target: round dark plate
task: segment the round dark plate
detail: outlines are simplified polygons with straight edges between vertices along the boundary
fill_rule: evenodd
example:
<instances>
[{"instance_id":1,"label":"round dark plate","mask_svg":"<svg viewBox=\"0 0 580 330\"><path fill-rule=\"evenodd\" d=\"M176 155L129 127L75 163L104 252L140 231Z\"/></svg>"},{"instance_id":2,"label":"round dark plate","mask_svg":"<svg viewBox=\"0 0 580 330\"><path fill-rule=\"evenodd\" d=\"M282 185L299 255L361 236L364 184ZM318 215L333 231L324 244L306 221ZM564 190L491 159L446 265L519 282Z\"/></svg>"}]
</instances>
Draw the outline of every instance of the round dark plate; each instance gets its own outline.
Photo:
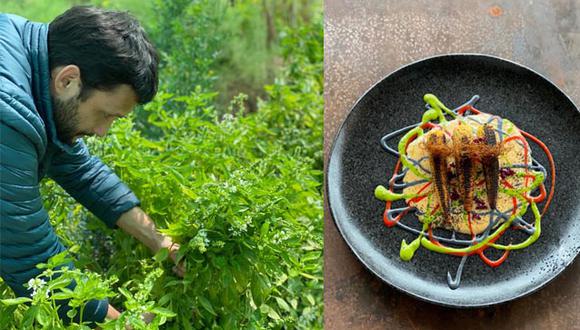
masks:
<instances>
[{"instance_id":1,"label":"round dark plate","mask_svg":"<svg viewBox=\"0 0 580 330\"><path fill-rule=\"evenodd\" d=\"M357 102L342 125L332 147L327 169L327 197L332 216L343 238L359 260L373 273L385 282L402 291L421 299L442 305L460 307L481 307L508 301L529 294L545 285L572 263L580 250L580 112L570 99L550 81L528 68L500 58L476 54L454 54L425 59L400 68L369 89ZM509 119L521 129L536 136L545 143L553 154L556 167L556 183L554 199L547 213L542 219L542 233L538 241L523 250L512 251L504 264L497 268L489 267L476 255L467 258L459 288L451 290L447 283L447 273L455 274L461 258L436 253L421 247L409 263L398 258L401 240L412 241L416 236L397 227L387 228L382 220L385 203L374 198L374 188L380 184L385 185L392 174L397 159L382 149L379 139L388 133L420 121L425 105L422 98L425 93L435 94L451 109L467 102L475 93L481 97L475 106L479 110ZM531 143L532 155L549 170L549 165L541 150ZM499 256L490 251L490 257ZM545 185L549 190L549 177Z\"/></svg>"}]
</instances>

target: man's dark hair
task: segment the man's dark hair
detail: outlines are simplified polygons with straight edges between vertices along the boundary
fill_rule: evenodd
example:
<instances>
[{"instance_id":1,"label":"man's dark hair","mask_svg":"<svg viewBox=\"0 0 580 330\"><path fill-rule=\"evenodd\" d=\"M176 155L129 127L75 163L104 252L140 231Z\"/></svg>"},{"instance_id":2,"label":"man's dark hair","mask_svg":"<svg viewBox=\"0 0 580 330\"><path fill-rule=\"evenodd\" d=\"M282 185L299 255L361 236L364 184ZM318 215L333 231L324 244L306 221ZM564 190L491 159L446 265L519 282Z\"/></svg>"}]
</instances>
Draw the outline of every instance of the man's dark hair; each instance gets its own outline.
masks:
<instances>
[{"instance_id":1,"label":"man's dark hair","mask_svg":"<svg viewBox=\"0 0 580 330\"><path fill-rule=\"evenodd\" d=\"M151 101L157 92L158 82L158 74L157 70L159 58L157 53L138 21L127 12L120 12L85 6L74 6L53 20L49 25L48 40L48 47L50 70L63 65L75 65L79 67L81 72L82 88L80 97L83 101L90 96L90 92L94 89L106 91L114 89L117 85L126 84L131 85L137 96L139 105Z\"/></svg>"}]
</instances>

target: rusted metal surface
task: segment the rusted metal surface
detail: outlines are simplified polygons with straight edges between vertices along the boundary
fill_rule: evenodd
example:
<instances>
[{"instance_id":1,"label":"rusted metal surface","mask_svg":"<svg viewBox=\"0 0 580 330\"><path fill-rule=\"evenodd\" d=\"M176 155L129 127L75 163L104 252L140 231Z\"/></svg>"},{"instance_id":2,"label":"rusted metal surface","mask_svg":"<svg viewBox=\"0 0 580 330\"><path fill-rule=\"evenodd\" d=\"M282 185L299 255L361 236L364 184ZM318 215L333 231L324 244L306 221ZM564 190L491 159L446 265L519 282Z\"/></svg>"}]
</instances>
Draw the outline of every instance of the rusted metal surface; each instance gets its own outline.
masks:
<instances>
[{"instance_id":1,"label":"rusted metal surface","mask_svg":"<svg viewBox=\"0 0 580 330\"><path fill-rule=\"evenodd\" d=\"M327 159L333 139L347 113L361 95L384 76L403 65L432 55L452 53L481 53L499 56L528 66L551 80L570 96L576 105L580 105L580 1L573 0L519 1L417 1L369 0L365 1L325 0L325 131L324 152ZM420 329L439 328L504 329L580 329L580 262L576 262L546 287L527 297L508 303L489 308L459 310L437 306L416 300L384 284L363 268L340 237L325 204L325 329Z\"/></svg>"}]
</instances>

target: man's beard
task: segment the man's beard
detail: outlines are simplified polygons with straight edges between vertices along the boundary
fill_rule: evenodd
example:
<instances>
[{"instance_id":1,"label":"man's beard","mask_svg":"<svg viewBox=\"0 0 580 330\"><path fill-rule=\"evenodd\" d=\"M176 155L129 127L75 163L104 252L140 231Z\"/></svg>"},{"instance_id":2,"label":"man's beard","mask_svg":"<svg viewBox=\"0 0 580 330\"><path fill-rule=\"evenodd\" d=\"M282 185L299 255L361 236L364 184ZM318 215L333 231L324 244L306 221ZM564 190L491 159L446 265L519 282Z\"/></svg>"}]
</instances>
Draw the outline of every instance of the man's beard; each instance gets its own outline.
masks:
<instances>
[{"instance_id":1,"label":"man's beard","mask_svg":"<svg viewBox=\"0 0 580 330\"><path fill-rule=\"evenodd\" d=\"M75 98L65 101L59 100L56 96L53 100L52 104L57 134L58 139L64 143L72 146L76 142L72 139L78 134L77 130L79 126L78 110L80 102L79 98Z\"/></svg>"}]
</instances>

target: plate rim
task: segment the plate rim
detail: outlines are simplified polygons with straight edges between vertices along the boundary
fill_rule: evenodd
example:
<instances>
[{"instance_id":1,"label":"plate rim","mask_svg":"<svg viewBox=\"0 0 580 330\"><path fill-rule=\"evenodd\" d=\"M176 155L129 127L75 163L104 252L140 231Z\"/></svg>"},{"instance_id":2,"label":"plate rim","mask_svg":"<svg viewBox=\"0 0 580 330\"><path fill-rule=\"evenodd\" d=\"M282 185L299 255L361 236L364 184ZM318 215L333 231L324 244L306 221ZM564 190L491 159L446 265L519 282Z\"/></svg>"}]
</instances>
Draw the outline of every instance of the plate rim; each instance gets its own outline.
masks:
<instances>
[{"instance_id":1,"label":"plate rim","mask_svg":"<svg viewBox=\"0 0 580 330\"><path fill-rule=\"evenodd\" d=\"M502 304L519 299L532 294L543 288L554 280L567 270L570 265L575 262L580 254L580 250L576 252L575 256L568 261L560 271L549 277L531 289L525 291L511 297L483 303L463 304L461 305L448 303L413 292L397 285L374 270L364 260L345 237L343 230L336 219L336 215L329 197L329 181L328 175L332 157L337 146L337 141L344 127L357 106L374 88L397 73L411 66L424 62L440 58L451 57L480 57L507 63L531 72L541 78L554 88L572 104L576 112L580 114L580 109L568 95L558 86L545 76L529 67L511 60L490 54L466 52L468 53L455 53L439 54L422 58L400 66L388 73L378 80L362 93L349 109L347 114L340 125L333 138L332 143L324 169L324 187L325 199L328 206L329 214L342 239L359 262L370 272L384 283L404 293L420 300L440 306L464 309L486 307Z\"/></svg>"}]
</instances>

